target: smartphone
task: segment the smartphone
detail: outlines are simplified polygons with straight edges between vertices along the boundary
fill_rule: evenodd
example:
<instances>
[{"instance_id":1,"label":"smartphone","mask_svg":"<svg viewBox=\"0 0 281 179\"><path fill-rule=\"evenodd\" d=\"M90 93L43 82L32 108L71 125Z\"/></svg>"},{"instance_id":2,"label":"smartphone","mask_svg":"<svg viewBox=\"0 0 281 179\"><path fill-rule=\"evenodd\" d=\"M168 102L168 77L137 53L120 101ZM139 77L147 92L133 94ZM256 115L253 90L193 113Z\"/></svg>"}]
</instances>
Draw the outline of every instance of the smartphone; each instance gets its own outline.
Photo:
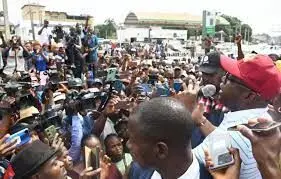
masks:
<instances>
[{"instance_id":1,"label":"smartphone","mask_svg":"<svg viewBox=\"0 0 281 179\"><path fill-rule=\"evenodd\" d=\"M17 147L19 147L27 143L31 140L31 137L28 129L26 128L16 133L11 135L5 142L8 143L6 142L11 142L15 140L17 141L16 144L17 142Z\"/></svg>"},{"instance_id":2,"label":"smartphone","mask_svg":"<svg viewBox=\"0 0 281 179\"><path fill-rule=\"evenodd\" d=\"M99 168L100 168L100 162L99 157L100 153L100 149L98 148L97 147L92 149L86 146L85 147L85 167L87 168L92 167L94 171L95 170ZM92 179L99 179L99 176L94 176L96 177L92 177Z\"/></svg>"},{"instance_id":3,"label":"smartphone","mask_svg":"<svg viewBox=\"0 0 281 179\"><path fill-rule=\"evenodd\" d=\"M108 71L106 81L115 81L116 80L117 68L109 68Z\"/></svg>"},{"instance_id":4,"label":"smartphone","mask_svg":"<svg viewBox=\"0 0 281 179\"><path fill-rule=\"evenodd\" d=\"M250 129L251 130L255 132L267 132L279 127L281 127L281 122L269 121L270 122L262 123L258 123L253 125L245 124L241 124L244 125ZM237 126L232 127L228 128L229 131L238 131Z\"/></svg>"},{"instance_id":5,"label":"smartphone","mask_svg":"<svg viewBox=\"0 0 281 179\"><path fill-rule=\"evenodd\" d=\"M219 133L215 134L211 134L209 139L210 141L209 150L214 166L209 168L211 169L209 170L215 170L219 169L226 168L230 165L234 164L234 158L232 154L230 154L228 149L231 147L231 138L229 134L227 133Z\"/></svg>"},{"instance_id":6,"label":"smartphone","mask_svg":"<svg viewBox=\"0 0 281 179\"><path fill-rule=\"evenodd\" d=\"M174 86L173 84L174 89L176 92L177 93L181 90L182 86L182 81L179 79L175 79L174 82Z\"/></svg>"},{"instance_id":7,"label":"smartphone","mask_svg":"<svg viewBox=\"0 0 281 179\"><path fill-rule=\"evenodd\" d=\"M57 133L56 127L53 125L50 126L44 130L45 134L50 142L52 142L54 138L56 133Z\"/></svg>"}]
</instances>

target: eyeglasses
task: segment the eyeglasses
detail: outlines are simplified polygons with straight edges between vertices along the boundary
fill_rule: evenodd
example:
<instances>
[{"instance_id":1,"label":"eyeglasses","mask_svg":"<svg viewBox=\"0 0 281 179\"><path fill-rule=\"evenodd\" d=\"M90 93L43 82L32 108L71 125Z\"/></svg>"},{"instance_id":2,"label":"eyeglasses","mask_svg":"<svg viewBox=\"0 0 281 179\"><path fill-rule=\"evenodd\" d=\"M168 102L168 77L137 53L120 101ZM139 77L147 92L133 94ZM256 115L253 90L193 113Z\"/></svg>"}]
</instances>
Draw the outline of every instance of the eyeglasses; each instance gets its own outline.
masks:
<instances>
[{"instance_id":1,"label":"eyeglasses","mask_svg":"<svg viewBox=\"0 0 281 179\"><path fill-rule=\"evenodd\" d=\"M258 95L259 95L259 93L253 90L239 80L235 77L229 73L226 73L226 75L222 77L222 81L224 85L227 84L228 80L229 81L233 83L237 84L242 87L255 93Z\"/></svg>"}]
</instances>

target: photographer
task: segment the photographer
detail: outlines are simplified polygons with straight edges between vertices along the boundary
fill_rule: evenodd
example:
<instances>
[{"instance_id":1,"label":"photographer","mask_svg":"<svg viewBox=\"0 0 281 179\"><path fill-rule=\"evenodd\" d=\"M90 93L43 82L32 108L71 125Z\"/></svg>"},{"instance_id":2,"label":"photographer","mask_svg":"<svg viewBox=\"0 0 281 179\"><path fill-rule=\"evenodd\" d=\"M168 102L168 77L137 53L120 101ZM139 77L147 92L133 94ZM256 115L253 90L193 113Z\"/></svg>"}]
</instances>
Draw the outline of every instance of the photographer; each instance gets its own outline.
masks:
<instances>
[{"instance_id":1,"label":"photographer","mask_svg":"<svg viewBox=\"0 0 281 179\"><path fill-rule=\"evenodd\" d=\"M44 20L44 24L42 28L39 30L38 35L40 36L39 39L41 40L39 40L41 44L47 43L45 44L51 44L51 35L50 30L48 26L49 26L49 22L48 20Z\"/></svg>"},{"instance_id":2,"label":"photographer","mask_svg":"<svg viewBox=\"0 0 281 179\"><path fill-rule=\"evenodd\" d=\"M54 34L53 38L56 43L61 43L64 38L66 33L65 32L63 29L62 25L59 25L55 26L52 32Z\"/></svg>"},{"instance_id":3,"label":"photographer","mask_svg":"<svg viewBox=\"0 0 281 179\"><path fill-rule=\"evenodd\" d=\"M3 59L4 65L3 69L4 77L8 77L7 78L6 80L14 76L15 77L17 78L19 74L17 73L21 73L25 71L25 58L29 57L30 55L26 49L22 45L20 37L14 36L13 36L10 42L10 46L3 54Z\"/></svg>"},{"instance_id":4,"label":"photographer","mask_svg":"<svg viewBox=\"0 0 281 179\"><path fill-rule=\"evenodd\" d=\"M66 37L66 42L67 46L66 50L66 54L68 57L68 65L71 65L72 69L73 67L74 75L75 77L80 78L83 70L84 63L84 59L81 52L82 45L81 38L75 28L71 28L70 31L70 32Z\"/></svg>"},{"instance_id":5,"label":"photographer","mask_svg":"<svg viewBox=\"0 0 281 179\"><path fill-rule=\"evenodd\" d=\"M35 67L37 73L45 72L47 70L48 64L48 54L43 52L42 49L42 48L39 42L35 42L34 41L33 46L34 51L32 59L33 63L33 64Z\"/></svg>"}]
</instances>

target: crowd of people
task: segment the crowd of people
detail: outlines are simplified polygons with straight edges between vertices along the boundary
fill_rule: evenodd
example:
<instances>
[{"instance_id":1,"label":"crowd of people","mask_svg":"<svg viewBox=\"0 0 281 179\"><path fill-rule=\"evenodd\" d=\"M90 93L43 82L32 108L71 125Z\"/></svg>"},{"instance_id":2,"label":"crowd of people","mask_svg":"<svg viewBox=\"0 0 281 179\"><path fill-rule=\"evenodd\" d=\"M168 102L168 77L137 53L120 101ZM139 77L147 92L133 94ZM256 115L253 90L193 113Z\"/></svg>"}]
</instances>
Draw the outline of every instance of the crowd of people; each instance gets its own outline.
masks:
<instances>
[{"instance_id":1,"label":"crowd of people","mask_svg":"<svg viewBox=\"0 0 281 179\"><path fill-rule=\"evenodd\" d=\"M149 43L144 46L119 46L113 44L99 53L100 45L93 29L88 26L82 27L78 24L67 33L60 26L56 26L52 33L48 29L49 24L47 20L39 33L40 37L37 41L23 41L15 35L8 43L2 35L0 62L0 98L0 179L61 179L65 178L80 179L92 178L107 179L210 179L281 179L281 134L280 130L281 104L281 75L273 60L269 56L255 53L243 54L240 35L236 39L238 50L238 59L232 59L218 52L206 50L206 55L198 58L196 63L190 58L175 61L170 65L165 59L166 45Z\"/></svg>"}]
</instances>

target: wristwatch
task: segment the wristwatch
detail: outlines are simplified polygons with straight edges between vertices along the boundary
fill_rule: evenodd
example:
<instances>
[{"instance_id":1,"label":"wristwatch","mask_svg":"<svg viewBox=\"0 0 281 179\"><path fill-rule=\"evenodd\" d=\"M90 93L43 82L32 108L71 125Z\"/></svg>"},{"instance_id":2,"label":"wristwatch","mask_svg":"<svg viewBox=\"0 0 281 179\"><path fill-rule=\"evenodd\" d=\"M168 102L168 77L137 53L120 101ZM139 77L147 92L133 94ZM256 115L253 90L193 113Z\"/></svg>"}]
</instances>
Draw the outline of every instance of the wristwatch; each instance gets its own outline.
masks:
<instances>
[{"instance_id":1,"label":"wristwatch","mask_svg":"<svg viewBox=\"0 0 281 179\"><path fill-rule=\"evenodd\" d=\"M201 127L205 125L207 121L208 120L204 117L202 121L198 123L196 123L194 124L198 127Z\"/></svg>"}]
</instances>

